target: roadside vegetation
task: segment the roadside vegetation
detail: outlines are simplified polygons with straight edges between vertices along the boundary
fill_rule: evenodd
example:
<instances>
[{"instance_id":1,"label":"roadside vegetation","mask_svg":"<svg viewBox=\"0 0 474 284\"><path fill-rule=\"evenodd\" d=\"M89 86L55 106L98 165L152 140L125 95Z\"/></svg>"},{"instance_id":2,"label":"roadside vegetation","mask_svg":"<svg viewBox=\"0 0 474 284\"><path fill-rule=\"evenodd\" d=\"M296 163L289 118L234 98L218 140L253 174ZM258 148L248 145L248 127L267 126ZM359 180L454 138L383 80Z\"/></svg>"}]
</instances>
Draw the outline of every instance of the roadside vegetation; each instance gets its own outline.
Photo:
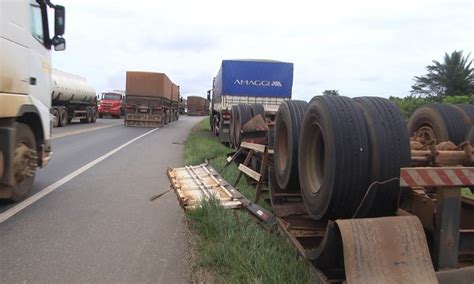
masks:
<instances>
[{"instance_id":1,"label":"roadside vegetation","mask_svg":"<svg viewBox=\"0 0 474 284\"><path fill-rule=\"evenodd\" d=\"M410 95L402 98L392 96L389 99L395 102L399 107L406 118L408 119L417 107L432 103L461 104L474 104L474 69L470 58L470 54L464 56L462 51L453 51L451 54L445 53L442 62L433 60L431 65L426 66L427 74L414 77L414 83L411 87Z\"/></svg>"},{"instance_id":2,"label":"roadside vegetation","mask_svg":"<svg viewBox=\"0 0 474 284\"><path fill-rule=\"evenodd\" d=\"M203 270L211 274L210 279L194 279L195 282L242 283L307 283L314 282L310 269L303 260L299 258L286 241L260 226L257 221L244 210L226 210L215 200L208 200L196 209L187 212L192 238L190 242L192 251L196 254L193 258L193 271L195 275L206 275L206 273L196 273ZM220 143L211 133L208 119L204 119L194 127L185 145L185 164L194 165L202 163L207 159L215 169L219 170L226 164L226 156L231 150ZM248 198L252 200L255 194L254 189L243 177L237 187ZM231 164L220 174L230 183L234 182L238 172L235 164Z\"/></svg>"}]
</instances>

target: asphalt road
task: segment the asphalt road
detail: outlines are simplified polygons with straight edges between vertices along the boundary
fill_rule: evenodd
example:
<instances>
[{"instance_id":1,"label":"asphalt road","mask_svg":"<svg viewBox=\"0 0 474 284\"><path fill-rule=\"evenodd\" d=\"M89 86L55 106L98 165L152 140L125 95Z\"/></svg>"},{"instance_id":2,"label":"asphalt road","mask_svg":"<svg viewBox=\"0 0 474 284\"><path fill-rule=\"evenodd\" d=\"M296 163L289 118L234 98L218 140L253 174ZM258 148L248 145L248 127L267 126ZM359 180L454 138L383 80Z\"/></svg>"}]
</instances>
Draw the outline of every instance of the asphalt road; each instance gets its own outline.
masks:
<instances>
[{"instance_id":1,"label":"asphalt road","mask_svg":"<svg viewBox=\"0 0 474 284\"><path fill-rule=\"evenodd\" d=\"M116 119L103 119L94 124L84 125L78 124L54 130L52 144L54 155L49 165L37 173L34 188L30 198L18 204L0 203L0 249L0 283L20 282L73 283L128 283L132 282L161 283L187 283L191 281L188 260L187 232L183 211L179 206L173 191L154 201L149 201L149 197L168 189L169 184L165 169L182 165L183 144L190 130L201 118L195 117L181 117L180 120L155 131L143 128L126 128Z\"/></svg>"}]
</instances>

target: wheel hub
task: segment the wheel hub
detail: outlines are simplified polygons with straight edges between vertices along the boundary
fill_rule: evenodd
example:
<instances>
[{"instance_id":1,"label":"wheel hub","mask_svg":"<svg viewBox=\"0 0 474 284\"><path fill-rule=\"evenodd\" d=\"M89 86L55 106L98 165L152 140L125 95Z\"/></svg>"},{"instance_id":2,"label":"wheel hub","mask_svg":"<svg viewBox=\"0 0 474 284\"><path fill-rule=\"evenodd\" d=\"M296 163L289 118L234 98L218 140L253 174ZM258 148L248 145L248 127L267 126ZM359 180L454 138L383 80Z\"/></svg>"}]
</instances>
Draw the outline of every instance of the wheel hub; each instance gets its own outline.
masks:
<instances>
[{"instance_id":1,"label":"wheel hub","mask_svg":"<svg viewBox=\"0 0 474 284\"><path fill-rule=\"evenodd\" d=\"M24 143L20 143L16 148L14 153L13 166L15 179L18 184L27 178L33 176L36 170L37 166L37 153L35 150L31 149L26 145Z\"/></svg>"},{"instance_id":2,"label":"wheel hub","mask_svg":"<svg viewBox=\"0 0 474 284\"><path fill-rule=\"evenodd\" d=\"M432 142L436 140L436 136L433 128L430 126L424 125L426 126L423 126L416 131L414 136L418 138L418 141L424 144Z\"/></svg>"}]
</instances>

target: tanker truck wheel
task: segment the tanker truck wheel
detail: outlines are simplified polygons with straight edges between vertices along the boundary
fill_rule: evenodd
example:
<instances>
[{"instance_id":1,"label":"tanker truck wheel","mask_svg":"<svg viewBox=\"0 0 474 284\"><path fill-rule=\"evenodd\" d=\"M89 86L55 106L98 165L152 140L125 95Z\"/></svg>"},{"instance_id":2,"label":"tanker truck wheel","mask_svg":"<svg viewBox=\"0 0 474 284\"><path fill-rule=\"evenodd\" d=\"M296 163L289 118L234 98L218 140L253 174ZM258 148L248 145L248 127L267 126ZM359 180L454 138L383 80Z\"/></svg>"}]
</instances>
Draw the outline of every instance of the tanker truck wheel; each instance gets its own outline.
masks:
<instances>
[{"instance_id":1,"label":"tanker truck wheel","mask_svg":"<svg viewBox=\"0 0 474 284\"><path fill-rule=\"evenodd\" d=\"M461 110L453 106L445 104L432 104L417 108L408 121L408 127L410 136L417 138L423 143L430 143L431 141L442 142L450 141L457 145L464 141L468 128L461 112Z\"/></svg>"},{"instance_id":2,"label":"tanker truck wheel","mask_svg":"<svg viewBox=\"0 0 474 284\"><path fill-rule=\"evenodd\" d=\"M63 127L67 125L68 123L68 118L67 113L65 108L61 108L59 111L59 116L60 118L59 123L59 127Z\"/></svg>"},{"instance_id":3,"label":"tanker truck wheel","mask_svg":"<svg viewBox=\"0 0 474 284\"><path fill-rule=\"evenodd\" d=\"M54 117L53 126L54 128L55 126L55 128L59 126L59 122L60 118L58 110L55 108L54 108L52 113Z\"/></svg>"},{"instance_id":4,"label":"tanker truck wheel","mask_svg":"<svg viewBox=\"0 0 474 284\"><path fill-rule=\"evenodd\" d=\"M92 123L95 123L97 119L97 111L93 109L92 112Z\"/></svg>"},{"instance_id":5,"label":"tanker truck wheel","mask_svg":"<svg viewBox=\"0 0 474 284\"><path fill-rule=\"evenodd\" d=\"M277 112L275 126L275 146L274 163L276 179L280 188L294 188L299 189L298 162L298 147L302 123L308 103L304 101L292 100L283 102L279 107Z\"/></svg>"},{"instance_id":6,"label":"tanker truck wheel","mask_svg":"<svg viewBox=\"0 0 474 284\"><path fill-rule=\"evenodd\" d=\"M351 218L359 206L368 187L369 167L369 144L365 121L352 99L340 96L320 96L312 99L305 114L303 121L298 154L299 158L298 164L301 192L306 210L311 217L318 220L324 218L334 219L343 218Z\"/></svg>"},{"instance_id":7,"label":"tanker truck wheel","mask_svg":"<svg viewBox=\"0 0 474 284\"><path fill-rule=\"evenodd\" d=\"M390 216L394 214L398 208L398 201L400 193L399 181L400 173L400 168L410 166L411 164L410 142L408 133L403 116L398 107L392 102L384 98L372 97L360 97L354 99L365 120L370 146L370 161L369 165L370 177L369 184L377 181L381 182L393 180L387 183L374 185L368 193L363 203L360 207L356 217L373 217Z\"/></svg>"},{"instance_id":8,"label":"tanker truck wheel","mask_svg":"<svg viewBox=\"0 0 474 284\"><path fill-rule=\"evenodd\" d=\"M92 121L92 115L93 117L92 111L91 109L87 109L86 118L86 123L91 123Z\"/></svg>"},{"instance_id":9,"label":"tanker truck wheel","mask_svg":"<svg viewBox=\"0 0 474 284\"><path fill-rule=\"evenodd\" d=\"M17 129L13 165L13 166L16 185L11 188L11 200L17 202L24 199L33 185L37 163L37 157L35 137L32 131L28 125L19 122Z\"/></svg>"}]
</instances>

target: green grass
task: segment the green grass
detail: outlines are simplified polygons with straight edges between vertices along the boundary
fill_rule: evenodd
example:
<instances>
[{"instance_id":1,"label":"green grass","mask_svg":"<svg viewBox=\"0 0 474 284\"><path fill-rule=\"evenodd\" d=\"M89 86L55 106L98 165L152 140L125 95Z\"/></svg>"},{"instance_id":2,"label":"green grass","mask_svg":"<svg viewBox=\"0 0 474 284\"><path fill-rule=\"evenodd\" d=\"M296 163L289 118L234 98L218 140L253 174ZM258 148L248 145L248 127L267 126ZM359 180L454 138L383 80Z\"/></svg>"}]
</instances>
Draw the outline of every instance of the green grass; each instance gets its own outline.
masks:
<instances>
[{"instance_id":1,"label":"green grass","mask_svg":"<svg viewBox=\"0 0 474 284\"><path fill-rule=\"evenodd\" d=\"M206 118L199 122L192 130L185 144L184 155L184 161L185 165L195 165L203 163L208 160L213 167L218 171L224 167L226 163L227 154L233 152L231 148L224 146L211 132L211 131L208 119ZM255 197L255 189L252 185L248 184L244 177L242 177L237 186L240 192L249 199L253 201ZM227 181L232 184L235 182L238 171L236 163L232 163L222 171L221 176ZM269 210L269 205L267 204L262 199L257 203Z\"/></svg>"},{"instance_id":2,"label":"green grass","mask_svg":"<svg viewBox=\"0 0 474 284\"><path fill-rule=\"evenodd\" d=\"M261 227L246 211L226 210L215 200L209 200L202 203L198 208L188 211L188 218L193 237L198 239L192 241L193 251L197 252L196 266L210 272L218 283L307 283L314 282L311 272L304 261L300 259L286 241ZM208 119L203 119L192 131L185 145L185 164L198 164L204 162L207 158L216 170L220 170L226 163L226 154L233 151L218 142L217 138L210 133ZM239 190L248 198L254 200L255 189L242 178L238 185ZM233 163L220 174L229 182L234 183L237 173L237 166Z\"/></svg>"},{"instance_id":3,"label":"green grass","mask_svg":"<svg viewBox=\"0 0 474 284\"><path fill-rule=\"evenodd\" d=\"M224 155L231 150L225 146L212 136L208 119L204 119L194 127L185 144L184 155L184 163L187 165L196 165L202 163L207 159L210 160L220 156Z\"/></svg>"}]
</instances>

